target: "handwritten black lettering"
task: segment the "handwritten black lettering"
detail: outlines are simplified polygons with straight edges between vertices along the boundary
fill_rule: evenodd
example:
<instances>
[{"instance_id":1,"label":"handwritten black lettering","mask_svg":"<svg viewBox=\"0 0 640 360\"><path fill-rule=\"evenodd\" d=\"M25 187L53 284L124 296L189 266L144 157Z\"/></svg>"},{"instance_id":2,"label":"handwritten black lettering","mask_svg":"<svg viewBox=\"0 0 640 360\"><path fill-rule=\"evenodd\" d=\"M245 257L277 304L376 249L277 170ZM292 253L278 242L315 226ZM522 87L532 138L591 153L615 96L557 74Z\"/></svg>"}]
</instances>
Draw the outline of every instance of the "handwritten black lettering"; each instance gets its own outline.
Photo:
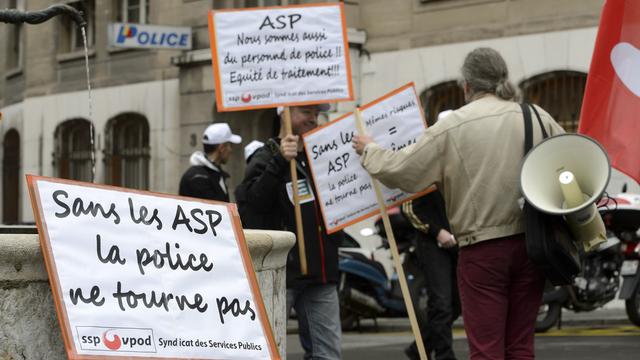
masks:
<instances>
[{"instance_id":1,"label":"handwritten black lettering","mask_svg":"<svg viewBox=\"0 0 640 360\"><path fill-rule=\"evenodd\" d=\"M369 118L365 120L365 125L368 127L373 125L382 120L384 120L388 118L388 114L386 113L383 113L379 114L375 114Z\"/></svg>"},{"instance_id":2,"label":"handwritten black lettering","mask_svg":"<svg viewBox=\"0 0 640 360\"><path fill-rule=\"evenodd\" d=\"M100 203L89 202L86 206L81 198L76 198L73 202L71 208L58 197L62 196L67 199L69 196L67 192L63 190L55 190L52 195L53 199L56 204L64 209L64 211L59 213L55 213L55 216L59 218L64 218L72 214L77 217L81 215L87 215L91 214L95 218L99 213L103 218L108 219L113 216L115 225L120 223L120 217L116 211L116 206L112 203L110 206L109 211L106 211Z\"/></svg>"},{"instance_id":3,"label":"handwritten black lettering","mask_svg":"<svg viewBox=\"0 0 640 360\"><path fill-rule=\"evenodd\" d=\"M340 194L338 194L334 195L334 200L336 204L352 196L354 196L358 194L358 192L357 188L353 188L351 189L346 191Z\"/></svg>"},{"instance_id":4,"label":"handwritten black lettering","mask_svg":"<svg viewBox=\"0 0 640 360\"><path fill-rule=\"evenodd\" d=\"M98 233L96 236L96 250L98 259L104 264L109 263L114 264L118 263L122 265L126 264L126 259L122 259L120 256L120 250L118 246L114 245L110 248L106 258L102 256L101 243L101 237Z\"/></svg>"},{"instance_id":5,"label":"handwritten black lettering","mask_svg":"<svg viewBox=\"0 0 640 360\"><path fill-rule=\"evenodd\" d=\"M339 172L347 167L347 162L350 156L350 154L349 153L345 153L340 156L334 159L329 161L328 169L328 173L326 174L330 175L333 171L335 173Z\"/></svg>"},{"instance_id":6,"label":"handwritten black lettering","mask_svg":"<svg viewBox=\"0 0 640 360\"><path fill-rule=\"evenodd\" d=\"M193 232L193 228L190 225L190 220L186 215L180 205L177 205L176 213L172 226L172 230L176 230L177 226L180 225L184 225L190 231L188 232Z\"/></svg>"},{"instance_id":7,"label":"handwritten black lettering","mask_svg":"<svg viewBox=\"0 0 640 360\"><path fill-rule=\"evenodd\" d=\"M330 143L329 143L317 145L312 145L313 160L315 160L324 153L338 149L338 146L334 138Z\"/></svg>"},{"instance_id":8,"label":"handwritten black lettering","mask_svg":"<svg viewBox=\"0 0 640 360\"><path fill-rule=\"evenodd\" d=\"M281 76L283 80L294 79L300 79L316 77L316 78L327 77L332 77L341 75L339 71L341 65L331 65L323 68L319 67L310 69L297 66L290 69L285 69L281 70Z\"/></svg>"},{"instance_id":9,"label":"handwritten black lettering","mask_svg":"<svg viewBox=\"0 0 640 360\"><path fill-rule=\"evenodd\" d=\"M272 63L276 61L287 61L287 57L284 49L280 51L273 53L246 54L241 56L241 66L243 67L247 64L257 65L266 62Z\"/></svg>"},{"instance_id":10,"label":"handwritten black lettering","mask_svg":"<svg viewBox=\"0 0 640 360\"><path fill-rule=\"evenodd\" d=\"M313 41L318 42L327 40L328 38L325 31L324 32L324 28L322 32L303 32L302 40L306 41Z\"/></svg>"},{"instance_id":11,"label":"handwritten black lettering","mask_svg":"<svg viewBox=\"0 0 640 360\"><path fill-rule=\"evenodd\" d=\"M319 60L328 59L334 57L334 54L332 49L326 49L321 47L317 47L314 49L305 51L304 56L305 62L307 62L311 60Z\"/></svg>"},{"instance_id":12,"label":"handwritten black lettering","mask_svg":"<svg viewBox=\"0 0 640 360\"><path fill-rule=\"evenodd\" d=\"M224 315L231 311L231 314L235 317L249 313L251 314L251 320L255 320L256 315L254 310L251 307L250 301L248 299L245 303L244 308L241 309L239 300L235 298L230 303L226 297L216 299L218 311L221 323L224 324Z\"/></svg>"},{"instance_id":13,"label":"handwritten black lettering","mask_svg":"<svg viewBox=\"0 0 640 360\"><path fill-rule=\"evenodd\" d=\"M258 82L263 80L263 72L261 68L259 69L252 69L242 72L235 71L231 71L229 75L229 80L231 84L236 84L241 87L243 83L247 82L251 83L254 82Z\"/></svg>"},{"instance_id":14,"label":"handwritten black lettering","mask_svg":"<svg viewBox=\"0 0 640 360\"><path fill-rule=\"evenodd\" d=\"M135 207L131 198L128 198L129 209L130 211L130 216L133 222L137 224L142 223L145 225L150 225L156 222L157 224L156 229L161 230L163 225L158 215L159 212L158 209L154 209L152 216L147 220L147 216L149 211L145 206L141 206L138 212L139 214L139 218L136 218L134 211Z\"/></svg>"},{"instance_id":15,"label":"handwritten black lettering","mask_svg":"<svg viewBox=\"0 0 640 360\"><path fill-rule=\"evenodd\" d=\"M291 32L293 33L281 34L272 34L266 35L264 36L265 42L265 44L276 43L297 43L300 41L300 37L298 33Z\"/></svg>"},{"instance_id":16,"label":"handwritten black lettering","mask_svg":"<svg viewBox=\"0 0 640 360\"><path fill-rule=\"evenodd\" d=\"M347 133L341 132L340 133L340 137L342 145L351 144L353 138L355 134L354 131L352 131Z\"/></svg>"},{"instance_id":17,"label":"handwritten black lettering","mask_svg":"<svg viewBox=\"0 0 640 360\"><path fill-rule=\"evenodd\" d=\"M222 217L221 213L215 210L207 210L203 212L201 209L192 209L190 213L194 220L204 227L195 229L191 226L191 220L185 213L181 206L177 204L176 212L172 226L172 230L176 230L179 225L185 226L189 232L195 232L198 234L203 234L207 232L206 223L198 215L206 215L208 219L208 224L211 231L214 236L217 236L216 227L222 221Z\"/></svg>"},{"instance_id":18,"label":"handwritten black lettering","mask_svg":"<svg viewBox=\"0 0 640 360\"><path fill-rule=\"evenodd\" d=\"M165 262L173 270L179 269L197 271L201 269L207 272L211 271L213 267L213 263L209 261L208 257L205 253L201 253L198 260L194 254L189 254L186 261L184 261L179 253L175 254L172 253L170 244L166 241L164 253L157 249L153 251L153 255L147 248L137 249L136 252L137 262L140 273L143 275L146 274L144 268L151 263L158 269L165 267ZM179 249L179 244L174 244L176 249Z\"/></svg>"},{"instance_id":19,"label":"handwritten black lettering","mask_svg":"<svg viewBox=\"0 0 640 360\"><path fill-rule=\"evenodd\" d=\"M258 34L258 36L254 36L246 35L243 33L237 35L236 42L237 45L260 45L262 42L261 38Z\"/></svg>"},{"instance_id":20,"label":"handwritten black lettering","mask_svg":"<svg viewBox=\"0 0 640 360\"><path fill-rule=\"evenodd\" d=\"M260 25L259 30L261 30L265 27L268 27L274 30L279 29L285 29L288 24L292 30L294 23L298 22L302 19L302 15L298 14L292 14L288 15L279 15L275 17L275 25L269 16L266 16Z\"/></svg>"},{"instance_id":21,"label":"handwritten black lettering","mask_svg":"<svg viewBox=\"0 0 640 360\"><path fill-rule=\"evenodd\" d=\"M237 63L237 59L234 55L233 57L229 52L227 52L224 57L223 62L225 64L235 64Z\"/></svg>"},{"instance_id":22,"label":"handwritten black lettering","mask_svg":"<svg viewBox=\"0 0 640 360\"><path fill-rule=\"evenodd\" d=\"M346 175L339 180L338 183L338 190L347 185L351 183L356 181L358 178L358 177L357 173L352 173L347 175Z\"/></svg>"},{"instance_id":23,"label":"handwritten black lettering","mask_svg":"<svg viewBox=\"0 0 640 360\"><path fill-rule=\"evenodd\" d=\"M100 288L97 286L92 286L89 297L85 299L81 288L74 289L70 289L69 292L70 299L74 306L78 304L78 299L87 304L91 303L96 306L102 306L106 300L102 297L99 301L100 295Z\"/></svg>"},{"instance_id":24,"label":"handwritten black lettering","mask_svg":"<svg viewBox=\"0 0 640 360\"><path fill-rule=\"evenodd\" d=\"M155 291L151 291L149 295L145 293L137 293L132 290L123 293L121 281L117 281L117 289L115 293L112 293L112 296L117 299L119 307L122 311L126 311L125 304L125 300L127 306L132 309L136 308L140 300L146 308L164 308L168 313L169 309L169 304L173 299L179 310L184 311L185 308L194 309L203 314L207 310L208 305L204 300L201 294L197 293L194 295L192 303L190 302L186 295L175 295L171 293L167 293L163 292L158 296Z\"/></svg>"},{"instance_id":25,"label":"handwritten black lettering","mask_svg":"<svg viewBox=\"0 0 640 360\"><path fill-rule=\"evenodd\" d=\"M407 102L400 105L396 106L390 111L390 115L394 115L402 112L409 109L417 106L414 100L412 99Z\"/></svg>"}]
</instances>

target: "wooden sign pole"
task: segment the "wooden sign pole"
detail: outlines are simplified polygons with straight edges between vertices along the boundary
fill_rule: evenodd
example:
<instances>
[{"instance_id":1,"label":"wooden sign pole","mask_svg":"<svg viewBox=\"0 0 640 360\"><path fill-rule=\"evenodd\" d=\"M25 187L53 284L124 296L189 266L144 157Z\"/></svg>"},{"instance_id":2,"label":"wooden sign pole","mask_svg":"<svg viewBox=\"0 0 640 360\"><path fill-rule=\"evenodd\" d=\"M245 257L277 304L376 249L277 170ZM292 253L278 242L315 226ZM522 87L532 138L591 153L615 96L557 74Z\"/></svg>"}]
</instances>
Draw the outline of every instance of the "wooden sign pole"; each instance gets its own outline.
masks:
<instances>
[{"instance_id":1,"label":"wooden sign pole","mask_svg":"<svg viewBox=\"0 0 640 360\"><path fill-rule=\"evenodd\" d=\"M427 353L423 343L419 326L417 320L406 278L399 253L395 237L393 232L380 187L378 181L372 178L372 184L379 204L385 230L392 254L394 265L398 274L402 293L412 329L416 342L419 354L421 360L427 360ZM355 112L356 118L356 125L360 135L367 135L362 121L360 109L356 108Z\"/></svg>"},{"instance_id":2,"label":"wooden sign pole","mask_svg":"<svg viewBox=\"0 0 640 360\"><path fill-rule=\"evenodd\" d=\"M290 166L292 190L294 202L294 207L296 222L296 234L298 242L298 246L301 272L302 275L307 275L308 272L307 267L307 263L305 247L303 226L300 203L299 199L298 182L296 163L296 159L295 158L290 161ZM292 127L290 109L288 106L283 109L285 131L287 136L292 134Z\"/></svg>"}]
</instances>

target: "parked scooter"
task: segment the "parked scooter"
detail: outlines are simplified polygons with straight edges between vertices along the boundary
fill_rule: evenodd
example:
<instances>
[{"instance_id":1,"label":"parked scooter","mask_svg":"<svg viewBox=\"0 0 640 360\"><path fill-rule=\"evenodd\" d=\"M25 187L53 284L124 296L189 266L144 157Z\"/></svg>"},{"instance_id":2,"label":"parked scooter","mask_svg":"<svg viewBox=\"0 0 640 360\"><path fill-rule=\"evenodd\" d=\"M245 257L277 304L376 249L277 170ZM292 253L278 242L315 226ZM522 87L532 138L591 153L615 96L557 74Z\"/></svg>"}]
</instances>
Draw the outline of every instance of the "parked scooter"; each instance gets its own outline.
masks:
<instances>
[{"instance_id":1,"label":"parked scooter","mask_svg":"<svg viewBox=\"0 0 640 360\"><path fill-rule=\"evenodd\" d=\"M625 300L626 310L629 320L634 324L640 327L640 195L623 193L600 205L600 211L608 231L608 240L596 250L582 256L583 260L583 271L576 278L572 285L554 287L548 284L536 323L536 332L545 332L556 324L561 319L561 308L565 308L577 312L591 311L601 307L615 298L616 293L620 290L618 298Z\"/></svg>"},{"instance_id":2,"label":"parked scooter","mask_svg":"<svg viewBox=\"0 0 640 360\"><path fill-rule=\"evenodd\" d=\"M402 317L407 315L397 273L395 273L389 278L382 264L374 259L367 257L355 249L341 248L339 255L339 269L340 273L339 294L340 299L342 328L348 330L359 324L359 320L364 318L393 317ZM398 245L398 250L401 255L403 265L419 322L426 314L427 299L425 278L420 273L415 252L415 231L398 209L391 209L389 213L394 235ZM377 219L376 227L382 239L382 243L379 248L390 248L388 243L381 219Z\"/></svg>"}]
</instances>

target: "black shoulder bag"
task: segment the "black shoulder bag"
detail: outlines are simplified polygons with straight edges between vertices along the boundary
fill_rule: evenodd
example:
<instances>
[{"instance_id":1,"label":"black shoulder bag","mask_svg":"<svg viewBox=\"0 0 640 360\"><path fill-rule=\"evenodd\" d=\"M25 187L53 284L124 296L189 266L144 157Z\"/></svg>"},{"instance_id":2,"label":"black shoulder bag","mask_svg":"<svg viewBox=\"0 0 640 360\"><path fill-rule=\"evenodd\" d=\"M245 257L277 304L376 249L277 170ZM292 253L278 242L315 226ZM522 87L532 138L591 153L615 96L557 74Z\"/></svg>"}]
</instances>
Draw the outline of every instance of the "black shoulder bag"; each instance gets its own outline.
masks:
<instances>
[{"instance_id":1,"label":"black shoulder bag","mask_svg":"<svg viewBox=\"0 0 640 360\"><path fill-rule=\"evenodd\" d=\"M565 220L559 215L546 214L538 210L525 200L523 210L525 222L525 231L527 255L544 273L547 279L554 285L568 285L573 283L574 278L581 270L581 262L577 246ZM528 104L520 104L523 112L525 132L525 155L531 150L533 143L533 129L530 109ZM532 106L545 139L548 137L537 110Z\"/></svg>"}]
</instances>

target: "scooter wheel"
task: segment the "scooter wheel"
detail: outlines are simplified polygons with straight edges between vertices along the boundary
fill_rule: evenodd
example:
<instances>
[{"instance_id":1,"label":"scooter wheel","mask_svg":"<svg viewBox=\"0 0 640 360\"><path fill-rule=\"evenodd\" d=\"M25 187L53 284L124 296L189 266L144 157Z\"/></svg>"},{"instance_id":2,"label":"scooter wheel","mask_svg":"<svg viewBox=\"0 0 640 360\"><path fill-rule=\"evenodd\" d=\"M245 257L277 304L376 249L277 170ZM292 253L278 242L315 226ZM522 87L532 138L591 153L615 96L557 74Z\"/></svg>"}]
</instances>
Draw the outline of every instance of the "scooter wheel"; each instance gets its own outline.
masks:
<instances>
[{"instance_id":1,"label":"scooter wheel","mask_svg":"<svg viewBox=\"0 0 640 360\"><path fill-rule=\"evenodd\" d=\"M640 285L637 285L632 297L626 300L625 303L626 312L629 319L635 326L640 326Z\"/></svg>"},{"instance_id":2,"label":"scooter wheel","mask_svg":"<svg viewBox=\"0 0 640 360\"><path fill-rule=\"evenodd\" d=\"M535 325L535 333L541 333L546 332L556 324L560 316L561 308L561 304L554 302L547 304L542 304L539 310Z\"/></svg>"}]
</instances>

